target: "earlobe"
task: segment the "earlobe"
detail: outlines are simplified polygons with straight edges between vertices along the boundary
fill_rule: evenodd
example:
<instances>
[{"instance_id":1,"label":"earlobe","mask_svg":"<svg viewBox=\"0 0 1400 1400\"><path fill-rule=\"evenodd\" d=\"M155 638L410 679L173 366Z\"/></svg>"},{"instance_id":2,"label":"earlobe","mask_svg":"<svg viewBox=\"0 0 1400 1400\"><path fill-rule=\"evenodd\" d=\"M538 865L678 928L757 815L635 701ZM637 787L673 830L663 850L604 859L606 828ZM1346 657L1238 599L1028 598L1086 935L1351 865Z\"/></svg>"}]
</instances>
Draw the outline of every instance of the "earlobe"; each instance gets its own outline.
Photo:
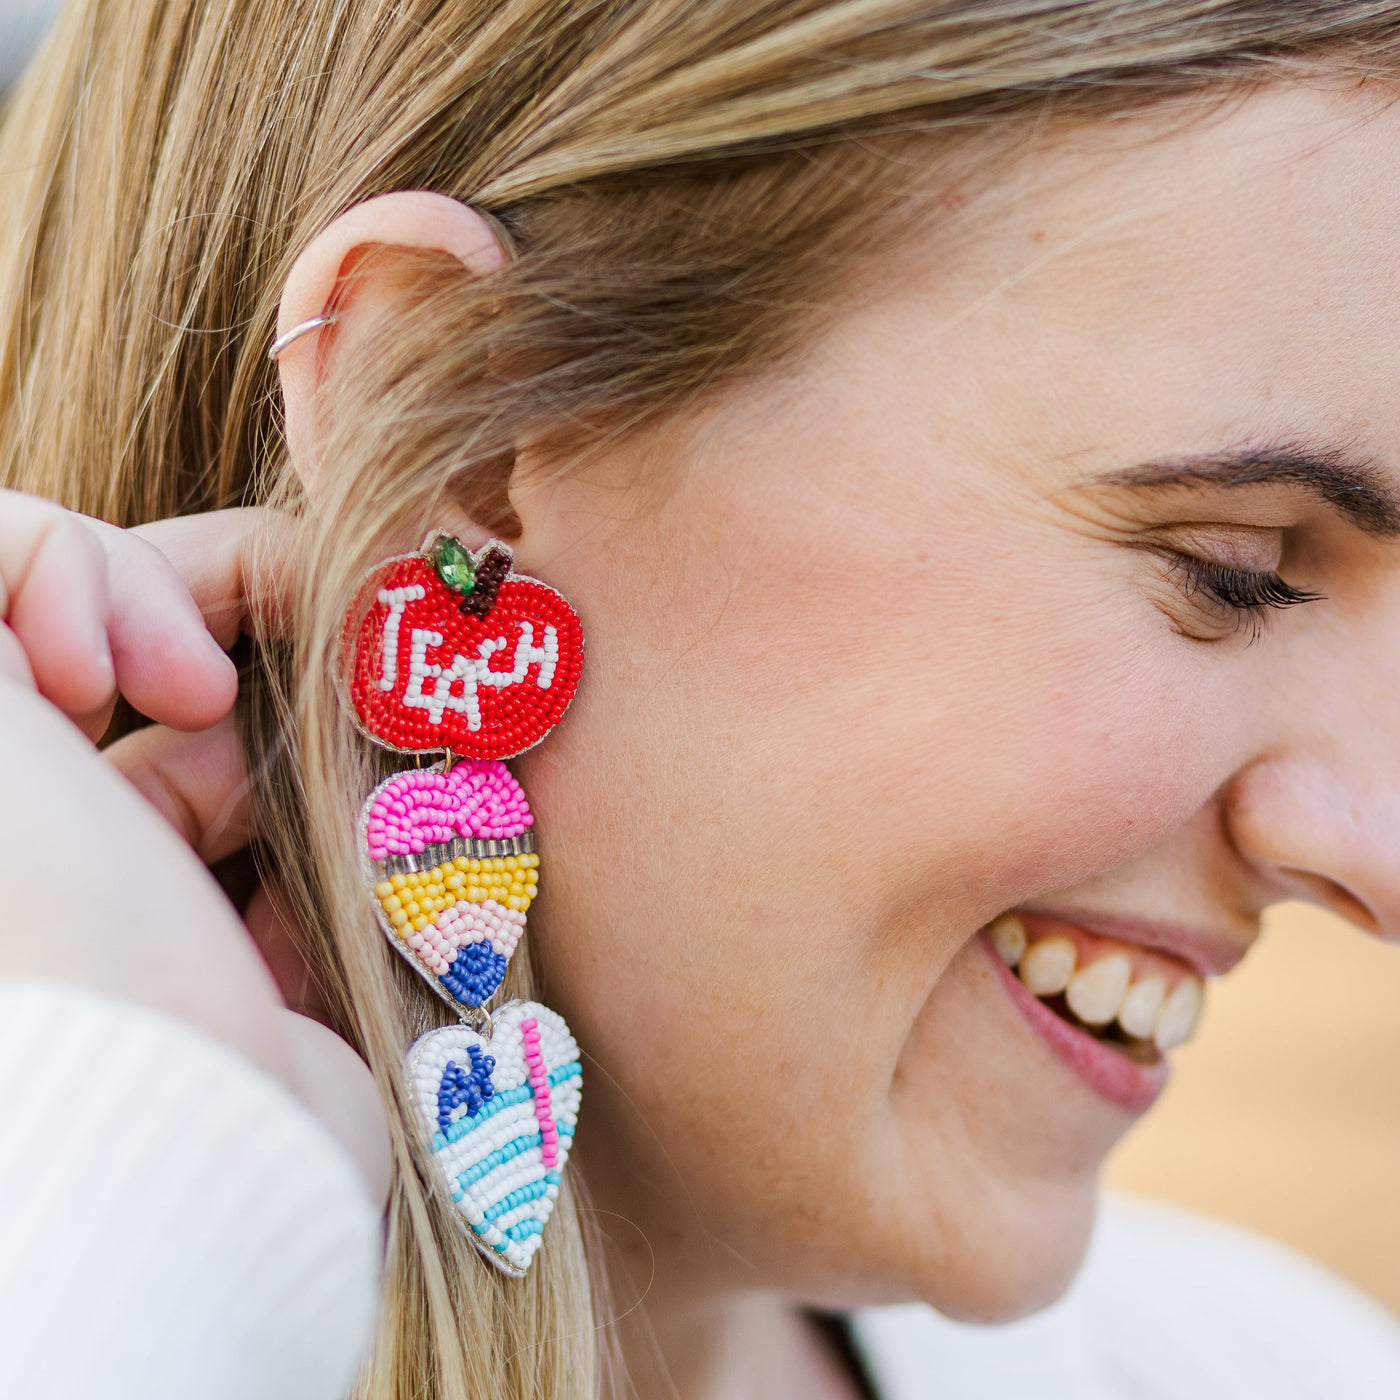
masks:
<instances>
[{"instance_id":1,"label":"earlobe","mask_svg":"<svg viewBox=\"0 0 1400 1400\"><path fill-rule=\"evenodd\" d=\"M347 353L372 315L382 312L396 295L392 259L363 259L362 252L369 248L440 252L455 258L476 278L488 275L503 266L507 254L491 222L479 212L452 198L427 191L402 191L376 197L347 210L312 240L293 264L280 304L277 331L278 338L309 322L319 322L314 331L291 340L277 358L285 405L285 431L293 465L307 487L315 475L320 429L317 418L317 392L335 355Z\"/></svg>"}]
</instances>

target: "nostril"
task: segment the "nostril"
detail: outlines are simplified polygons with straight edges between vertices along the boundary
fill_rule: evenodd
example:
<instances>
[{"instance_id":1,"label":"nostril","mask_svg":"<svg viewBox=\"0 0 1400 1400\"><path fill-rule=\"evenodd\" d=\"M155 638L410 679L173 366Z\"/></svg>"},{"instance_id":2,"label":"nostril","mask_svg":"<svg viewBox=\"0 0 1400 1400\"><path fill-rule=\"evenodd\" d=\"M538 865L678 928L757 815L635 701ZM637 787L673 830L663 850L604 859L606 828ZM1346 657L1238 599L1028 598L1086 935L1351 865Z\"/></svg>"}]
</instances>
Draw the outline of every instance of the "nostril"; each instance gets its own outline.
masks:
<instances>
[{"instance_id":1,"label":"nostril","mask_svg":"<svg viewBox=\"0 0 1400 1400\"><path fill-rule=\"evenodd\" d=\"M1278 867L1279 871L1296 892L1298 897L1326 908L1365 932L1380 936L1395 936L1397 930L1386 930L1382 920L1371 906L1337 881L1312 871L1293 867Z\"/></svg>"}]
</instances>

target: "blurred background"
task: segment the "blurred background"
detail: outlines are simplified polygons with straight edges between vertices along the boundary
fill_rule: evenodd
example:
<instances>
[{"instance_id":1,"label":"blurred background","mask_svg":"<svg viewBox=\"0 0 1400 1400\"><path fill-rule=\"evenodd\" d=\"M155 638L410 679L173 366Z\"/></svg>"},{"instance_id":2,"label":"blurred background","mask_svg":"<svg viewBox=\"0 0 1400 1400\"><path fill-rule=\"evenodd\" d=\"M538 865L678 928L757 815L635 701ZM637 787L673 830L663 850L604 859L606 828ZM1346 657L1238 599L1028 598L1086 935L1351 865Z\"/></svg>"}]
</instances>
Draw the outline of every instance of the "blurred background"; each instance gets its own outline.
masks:
<instances>
[{"instance_id":1,"label":"blurred background","mask_svg":"<svg viewBox=\"0 0 1400 1400\"><path fill-rule=\"evenodd\" d=\"M1108 1184L1121 1191L1171 1201L1263 1231L1324 1262L1400 1313L1400 948L1383 945L1330 916L1302 905L1285 905L1270 913L1263 939L1235 971L1210 987L1202 1027L1193 1043L1174 1053L1177 1070L1163 1099L1122 1145L1109 1166Z\"/></svg>"},{"instance_id":2,"label":"blurred background","mask_svg":"<svg viewBox=\"0 0 1400 1400\"><path fill-rule=\"evenodd\" d=\"M1384 947L1320 912L1292 904L1271 915L1266 936L1241 967L1211 989L1202 1030L1193 1044L1177 1052L1178 1069L1164 1099L1123 1145L1110 1164L1107 1184L1120 1191L1171 1201L1263 1231L1324 1262L1400 1313L1400 1049L1400 948ZM13 78L56 6L53 0L0 0L0 91Z\"/></svg>"},{"instance_id":3,"label":"blurred background","mask_svg":"<svg viewBox=\"0 0 1400 1400\"><path fill-rule=\"evenodd\" d=\"M29 52L41 36L51 15L59 7L55 0L0 0L0 93L7 86L22 66Z\"/></svg>"}]
</instances>

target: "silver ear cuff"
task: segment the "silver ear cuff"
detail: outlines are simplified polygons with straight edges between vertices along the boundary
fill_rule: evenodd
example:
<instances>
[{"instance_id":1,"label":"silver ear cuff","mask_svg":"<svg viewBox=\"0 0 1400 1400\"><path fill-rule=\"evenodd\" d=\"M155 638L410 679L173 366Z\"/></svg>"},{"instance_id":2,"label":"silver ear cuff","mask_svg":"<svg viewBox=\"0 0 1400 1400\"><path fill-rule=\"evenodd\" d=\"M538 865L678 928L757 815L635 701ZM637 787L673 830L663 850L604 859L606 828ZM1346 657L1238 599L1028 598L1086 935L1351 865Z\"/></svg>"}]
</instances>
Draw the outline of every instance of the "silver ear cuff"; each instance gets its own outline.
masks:
<instances>
[{"instance_id":1,"label":"silver ear cuff","mask_svg":"<svg viewBox=\"0 0 1400 1400\"><path fill-rule=\"evenodd\" d=\"M275 362L287 348L303 336L335 322L337 318L333 315L321 315L298 324L276 338L268 349L268 358Z\"/></svg>"}]
</instances>

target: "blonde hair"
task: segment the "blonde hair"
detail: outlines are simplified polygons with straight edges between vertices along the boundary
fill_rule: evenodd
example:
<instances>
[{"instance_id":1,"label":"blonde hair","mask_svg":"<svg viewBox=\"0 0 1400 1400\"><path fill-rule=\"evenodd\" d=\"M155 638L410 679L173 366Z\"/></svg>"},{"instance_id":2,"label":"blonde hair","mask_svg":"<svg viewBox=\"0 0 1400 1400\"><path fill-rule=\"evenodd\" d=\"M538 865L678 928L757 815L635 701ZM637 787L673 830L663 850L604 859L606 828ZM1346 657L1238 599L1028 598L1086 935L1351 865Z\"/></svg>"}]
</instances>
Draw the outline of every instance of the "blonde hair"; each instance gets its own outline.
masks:
<instances>
[{"instance_id":1,"label":"blonde hair","mask_svg":"<svg viewBox=\"0 0 1400 1400\"><path fill-rule=\"evenodd\" d=\"M341 1026L369 1061L389 1103L398 1163L381 1331L361 1386L365 1397L582 1400L599 1392L602 1364L577 1190L562 1197L540 1258L525 1282L505 1281L480 1263L420 1170L398 1077L403 1048L440 1013L383 946L355 890L352 799L380 770L348 733L331 685L339 620L359 577L385 545L416 539L449 494L486 527L508 534L513 518L505 494L516 442L551 438L571 450L599 432L635 429L783 352L893 206L888 142L999 128L1023 114L1105 112L1342 55L1358 69L1393 72L1400 6L1367 0L745 0L358 0L74 0L14 98L0 144L0 457L6 482L122 524L247 502L284 502L308 515L304 573L288 644L262 639L248 735L265 851L286 880ZM312 514L286 465L268 347L281 287L294 255L340 211L377 192L429 188L469 201L495 219L514 257L503 273L475 286L454 266L423 258L413 305L337 385L332 479ZM534 985L524 958L512 975L516 995Z\"/></svg>"}]
</instances>

